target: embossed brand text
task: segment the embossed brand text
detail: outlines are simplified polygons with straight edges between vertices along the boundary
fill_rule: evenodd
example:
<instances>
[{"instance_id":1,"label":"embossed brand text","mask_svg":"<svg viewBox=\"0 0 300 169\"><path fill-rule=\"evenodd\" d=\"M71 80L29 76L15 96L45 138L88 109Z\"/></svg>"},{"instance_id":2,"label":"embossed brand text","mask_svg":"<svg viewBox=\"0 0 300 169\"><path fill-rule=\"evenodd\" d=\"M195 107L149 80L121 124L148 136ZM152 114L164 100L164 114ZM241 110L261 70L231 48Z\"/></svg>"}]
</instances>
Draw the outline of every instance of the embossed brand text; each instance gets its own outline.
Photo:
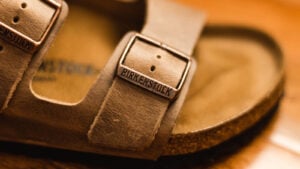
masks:
<instances>
[{"instance_id":1,"label":"embossed brand text","mask_svg":"<svg viewBox=\"0 0 300 169\"><path fill-rule=\"evenodd\" d=\"M32 51L34 48L34 44L15 33L8 29L2 25L0 23L0 37L4 39L5 40L9 41L11 43L16 45L20 48L27 51Z\"/></svg>"},{"instance_id":2,"label":"embossed brand text","mask_svg":"<svg viewBox=\"0 0 300 169\"><path fill-rule=\"evenodd\" d=\"M141 74L137 73L123 67L119 75L124 78L138 85L156 93L160 95L164 96L168 98L172 96L173 89L167 86L155 81L150 79L146 77Z\"/></svg>"}]
</instances>

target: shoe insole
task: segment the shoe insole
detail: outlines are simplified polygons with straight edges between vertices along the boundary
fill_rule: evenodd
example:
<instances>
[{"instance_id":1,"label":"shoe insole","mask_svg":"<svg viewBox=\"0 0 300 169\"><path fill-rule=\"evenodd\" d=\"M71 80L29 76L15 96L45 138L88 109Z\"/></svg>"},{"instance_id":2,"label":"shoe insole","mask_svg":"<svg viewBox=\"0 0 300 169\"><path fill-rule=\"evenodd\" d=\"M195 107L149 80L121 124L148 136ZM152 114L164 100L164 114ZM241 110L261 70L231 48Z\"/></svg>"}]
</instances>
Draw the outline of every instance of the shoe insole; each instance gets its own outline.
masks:
<instances>
[{"instance_id":1,"label":"shoe insole","mask_svg":"<svg viewBox=\"0 0 300 169\"><path fill-rule=\"evenodd\" d=\"M282 59L275 46L261 33L247 29L234 27L207 26L197 45L195 56L198 63L198 67L183 108L176 122L169 145L165 150L165 154L174 154L191 152L212 146L233 136L250 126L266 113L279 97L282 74ZM81 101L88 92L119 41L124 33L137 26L112 18L96 10L90 9L82 5L70 4L69 16L51 48L45 57L44 61L32 83L32 88L36 94L50 99L68 103L76 103ZM182 144L186 144L185 149L181 150ZM245 116L241 122L237 120ZM263 105L263 109L257 105ZM216 132L211 134L208 132Z\"/></svg>"}]
</instances>

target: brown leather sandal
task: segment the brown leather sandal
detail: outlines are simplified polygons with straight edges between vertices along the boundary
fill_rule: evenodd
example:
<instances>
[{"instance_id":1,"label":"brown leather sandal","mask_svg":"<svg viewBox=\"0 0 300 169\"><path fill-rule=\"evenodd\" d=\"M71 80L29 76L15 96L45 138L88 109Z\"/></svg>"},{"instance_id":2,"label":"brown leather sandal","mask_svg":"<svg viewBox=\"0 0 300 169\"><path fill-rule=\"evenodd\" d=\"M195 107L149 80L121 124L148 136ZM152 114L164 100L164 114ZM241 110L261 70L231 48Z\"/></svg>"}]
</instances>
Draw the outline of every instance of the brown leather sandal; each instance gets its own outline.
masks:
<instances>
[{"instance_id":1,"label":"brown leather sandal","mask_svg":"<svg viewBox=\"0 0 300 169\"><path fill-rule=\"evenodd\" d=\"M129 32L121 40L121 35L131 27L136 28L140 27L137 17L124 19L123 13L129 8L136 9L143 9L144 1L125 2L105 1L88 1L101 6L104 11L117 4L122 10L117 13L101 13L93 6L79 4L74 2L70 4L70 14L62 30L47 54L45 54L67 14L68 10L66 3L59 0L1 0L0 5L1 16L0 21L0 102L1 106L0 127L0 139L10 141L78 151L145 159L156 159L160 156L192 153L218 144L238 134L251 126L265 115L277 102L283 92L283 67L282 54L278 46L270 37L259 31L247 28L227 26L204 26L204 17L202 13L176 3L165 0L147 0L146 23L140 33ZM198 40L202 27L204 27L202 35Z\"/></svg>"}]
</instances>

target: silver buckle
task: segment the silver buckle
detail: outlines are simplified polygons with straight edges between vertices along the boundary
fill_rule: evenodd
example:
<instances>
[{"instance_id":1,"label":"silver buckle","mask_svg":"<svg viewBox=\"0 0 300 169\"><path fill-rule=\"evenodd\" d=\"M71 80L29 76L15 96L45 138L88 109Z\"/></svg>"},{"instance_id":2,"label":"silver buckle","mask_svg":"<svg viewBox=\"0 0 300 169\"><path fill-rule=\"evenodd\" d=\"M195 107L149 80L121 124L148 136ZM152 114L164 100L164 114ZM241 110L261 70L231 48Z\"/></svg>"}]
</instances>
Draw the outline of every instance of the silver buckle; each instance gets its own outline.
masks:
<instances>
[{"instance_id":1,"label":"silver buckle","mask_svg":"<svg viewBox=\"0 0 300 169\"><path fill-rule=\"evenodd\" d=\"M130 40L121 56L118 67L117 71L117 75L121 78L126 80L136 85L141 87L170 100L174 100L182 88L187 76L190 69L191 63L191 61L189 57L181 52L165 44L155 40L142 34L136 33ZM150 77L129 67L124 65L124 61L125 61L127 55L134 43L137 39L149 44L160 48L169 52L173 54L174 57L178 57L186 62L186 66L184 70L183 74L176 88L157 80ZM125 75L129 72L132 72L140 78L147 79L148 82L152 81L151 84L155 84L155 86L156 86L160 85L159 89L165 89L163 90L157 90L157 88L152 85L151 86L144 83L144 84L135 79L131 78Z\"/></svg>"},{"instance_id":2,"label":"silver buckle","mask_svg":"<svg viewBox=\"0 0 300 169\"><path fill-rule=\"evenodd\" d=\"M4 39L5 40L23 50L26 52L31 53L35 52L37 49L45 39L51 28L58 17L59 14L61 10L61 4L57 2L54 0L43 0L44 2L52 7L56 10L46 30L43 34L40 40L37 41L32 39L32 38L10 27L4 23L0 22L0 38Z\"/></svg>"}]
</instances>

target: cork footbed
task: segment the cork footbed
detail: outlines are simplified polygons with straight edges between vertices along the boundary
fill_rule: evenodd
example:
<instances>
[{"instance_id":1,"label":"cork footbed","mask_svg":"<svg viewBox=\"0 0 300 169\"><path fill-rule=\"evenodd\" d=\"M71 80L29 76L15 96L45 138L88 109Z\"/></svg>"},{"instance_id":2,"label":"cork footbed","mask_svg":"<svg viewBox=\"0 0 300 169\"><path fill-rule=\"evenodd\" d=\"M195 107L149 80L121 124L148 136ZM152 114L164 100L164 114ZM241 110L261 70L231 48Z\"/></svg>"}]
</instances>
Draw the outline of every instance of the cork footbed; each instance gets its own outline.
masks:
<instances>
[{"instance_id":1,"label":"cork footbed","mask_svg":"<svg viewBox=\"0 0 300 169\"><path fill-rule=\"evenodd\" d=\"M198 68L194 78L186 101L178 118L169 143L164 152L165 155L189 153L210 147L230 138L253 124L263 116L277 101L282 91L282 59L279 51L270 39L259 32L243 28L210 26L206 28L197 46L195 57L198 62ZM98 12L79 5L70 4L70 12L65 24L45 58L43 63L33 81L32 88L36 94L47 98L69 103L76 103L81 101L85 96L113 51L123 34L132 27Z\"/></svg>"}]
</instances>

